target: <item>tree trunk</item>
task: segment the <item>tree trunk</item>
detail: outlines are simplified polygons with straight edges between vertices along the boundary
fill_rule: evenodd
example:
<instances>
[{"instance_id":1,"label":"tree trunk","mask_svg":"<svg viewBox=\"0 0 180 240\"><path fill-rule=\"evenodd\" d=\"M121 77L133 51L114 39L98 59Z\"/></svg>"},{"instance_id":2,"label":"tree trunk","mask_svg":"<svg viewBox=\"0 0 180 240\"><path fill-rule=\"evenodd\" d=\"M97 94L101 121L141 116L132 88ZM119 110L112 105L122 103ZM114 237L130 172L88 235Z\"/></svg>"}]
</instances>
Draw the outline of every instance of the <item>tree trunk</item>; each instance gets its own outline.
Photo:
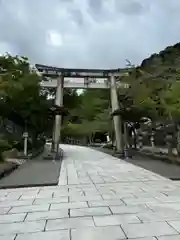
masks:
<instances>
[{"instance_id":1,"label":"tree trunk","mask_svg":"<svg viewBox=\"0 0 180 240\"><path fill-rule=\"evenodd\" d=\"M173 136L170 134L169 133L166 137L166 141L168 149L168 156L171 160L172 159L173 153L173 147L172 140Z\"/></svg>"},{"instance_id":2,"label":"tree trunk","mask_svg":"<svg viewBox=\"0 0 180 240\"><path fill-rule=\"evenodd\" d=\"M128 134L127 125L125 121L124 123L124 147L127 148L128 148L129 144Z\"/></svg>"},{"instance_id":3,"label":"tree trunk","mask_svg":"<svg viewBox=\"0 0 180 240\"><path fill-rule=\"evenodd\" d=\"M124 152L125 158L128 158L129 153L128 155L129 146L129 142L128 133L127 124L124 120Z\"/></svg>"},{"instance_id":4,"label":"tree trunk","mask_svg":"<svg viewBox=\"0 0 180 240\"><path fill-rule=\"evenodd\" d=\"M132 128L132 130L134 134L133 141L134 149L137 149L137 136L136 132L134 128Z\"/></svg>"},{"instance_id":5,"label":"tree trunk","mask_svg":"<svg viewBox=\"0 0 180 240\"><path fill-rule=\"evenodd\" d=\"M92 135L89 135L88 138L88 144L91 144L92 142Z\"/></svg>"},{"instance_id":6,"label":"tree trunk","mask_svg":"<svg viewBox=\"0 0 180 240\"><path fill-rule=\"evenodd\" d=\"M168 148L168 154L169 158L172 158L173 154L173 148L171 143L169 143L167 144Z\"/></svg>"},{"instance_id":7,"label":"tree trunk","mask_svg":"<svg viewBox=\"0 0 180 240\"><path fill-rule=\"evenodd\" d=\"M179 158L180 156L180 124L177 124L177 143L176 147Z\"/></svg>"}]
</instances>

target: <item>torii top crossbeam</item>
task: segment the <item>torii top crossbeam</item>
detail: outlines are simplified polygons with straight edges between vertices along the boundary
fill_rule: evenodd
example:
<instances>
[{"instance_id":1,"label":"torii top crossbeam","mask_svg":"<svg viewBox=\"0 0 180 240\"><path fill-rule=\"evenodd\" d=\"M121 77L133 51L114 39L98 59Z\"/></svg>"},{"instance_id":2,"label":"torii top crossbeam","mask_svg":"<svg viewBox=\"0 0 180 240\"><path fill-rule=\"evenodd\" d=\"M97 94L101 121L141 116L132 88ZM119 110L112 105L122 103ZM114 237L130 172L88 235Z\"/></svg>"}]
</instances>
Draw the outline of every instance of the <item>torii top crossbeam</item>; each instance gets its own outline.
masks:
<instances>
[{"instance_id":1,"label":"torii top crossbeam","mask_svg":"<svg viewBox=\"0 0 180 240\"><path fill-rule=\"evenodd\" d=\"M37 64L36 63L36 67L40 73L43 73L43 75L52 76L56 76L61 74L65 77L89 77L99 77L97 78L103 77L101 78L108 77L110 73L117 77L124 75L123 76L129 72L129 70L128 68L118 69L81 69L65 68L61 68L49 66Z\"/></svg>"},{"instance_id":2,"label":"torii top crossbeam","mask_svg":"<svg viewBox=\"0 0 180 240\"><path fill-rule=\"evenodd\" d=\"M127 76L130 69L126 68L122 69L81 69L65 68L61 68L49 66L39 64L35 64L36 68L41 75L49 80L48 82L46 81L42 82L42 86L45 87L56 87L57 85L57 78L61 76L64 78L64 87L67 88L109 88L108 76L109 78L113 73L113 76L119 78L117 77Z\"/></svg>"}]
</instances>

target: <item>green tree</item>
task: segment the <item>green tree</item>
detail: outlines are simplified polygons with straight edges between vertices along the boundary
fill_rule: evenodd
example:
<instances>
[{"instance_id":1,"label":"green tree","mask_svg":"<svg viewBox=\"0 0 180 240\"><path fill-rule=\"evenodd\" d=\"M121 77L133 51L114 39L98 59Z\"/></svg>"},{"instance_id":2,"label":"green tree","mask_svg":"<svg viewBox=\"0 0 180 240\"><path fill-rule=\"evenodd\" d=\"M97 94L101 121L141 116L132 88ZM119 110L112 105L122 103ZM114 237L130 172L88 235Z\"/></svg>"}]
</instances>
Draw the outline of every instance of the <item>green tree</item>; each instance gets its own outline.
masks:
<instances>
[{"instance_id":1,"label":"green tree","mask_svg":"<svg viewBox=\"0 0 180 240\"><path fill-rule=\"evenodd\" d=\"M86 90L81 97L81 102L80 106L78 110L81 121L82 126L83 128L88 130L87 133L89 140L91 140L96 132L109 132L110 130L111 123L110 114L110 101L109 90L106 90L96 89L94 90Z\"/></svg>"},{"instance_id":2,"label":"green tree","mask_svg":"<svg viewBox=\"0 0 180 240\"><path fill-rule=\"evenodd\" d=\"M76 136L82 138L87 138L91 142L96 132L106 132L110 131L111 124L109 105L110 107L109 91L96 89L92 90L84 90L84 92L80 95L74 95L73 98L75 104L73 107L71 102L70 107L70 113L64 122L63 132L64 134ZM70 101L67 94L66 100ZM65 100L65 104L67 107L67 103Z\"/></svg>"},{"instance_id":3,"label":"green tree","mask_svg":"<svg viewBox=\"0 0 180 240\"><path fill-rule=\"evenodd\" d=\"M45 132L49 124L49 120L47 116L48 112L48 108L51 106L51 101L47 99L48 95L47 92L43 92L40 87L40 83L41 79L33 69L31 68L27 58L18 56L14 57L8 54L0 57L0 101L1 115L15 122L20 125L26 130L25 128L28 128L28 130L32 135L33 139L36 140L38 134Z\"/></svg>"},{"instance_id":4,"label":"green tree","mask_svg":"<svg viewBox=\"0 0 180 240\"><path fill-rule=\"evenodd\" d=\"M177 149L180 154L180 129L179 124L180 114L179 110L180 106L179 99L180 98L179 93L180 88L179 79L179 67L180 63L179 59L180 47L180 43L176 44L176 45L168 47L162 51L158 54L154 54L149 57L143 61L141 65L137 67L133 67L129 78L124 79L130 83L130 91L133 98L133 102L138 109L143 109L143 115L150 116L156 127L156 122L161 123L165 126L163 131L167 130L166 123L170 123L174 125L174 129L178 130L176 135L177 139ZM134 90L132 93L132 88Z\"/></svg>"}]
</instances>

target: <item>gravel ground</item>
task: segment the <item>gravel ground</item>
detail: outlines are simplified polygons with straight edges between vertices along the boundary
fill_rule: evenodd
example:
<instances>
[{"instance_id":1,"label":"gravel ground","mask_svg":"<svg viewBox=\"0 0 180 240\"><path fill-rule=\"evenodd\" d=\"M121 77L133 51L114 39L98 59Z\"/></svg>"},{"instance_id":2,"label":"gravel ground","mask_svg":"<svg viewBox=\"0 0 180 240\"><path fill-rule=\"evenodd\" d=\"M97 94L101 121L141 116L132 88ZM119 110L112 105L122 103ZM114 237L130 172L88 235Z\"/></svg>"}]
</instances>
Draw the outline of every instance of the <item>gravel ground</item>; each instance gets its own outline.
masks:
<instances>
[{"instance_id":1,"label":"gravel ground","mask_svg":"<svg viewBox=\"0 0 180 240\"><path fill-rule=\"evenodd\" d=\"M61 161L41 160L29 160L14 171L10 174L1 179L0 180L0 189L5 188L30 187L35 186L56 185L58 184L59 175L60 173Z\"/></svg>"},{"instance_id":2,"label":"gravel ground","mask_svg":"<svg viewBox=\"0 0 180 240\"><path fill-rule=\"evenodd\" d=\"M145 156L141 156L137 154L138 155L134 156L132 157L134 158L125 160L126 161L131 163L137 166L139 166L156 173L160 174L160 175L173 180L180 180L180 166L175 164L173 164L159 160L155 159L152 159Z\"/></svg>"},{"instance_id":3,"label":"gravel ground","mask_svg":"<svg viewBox=\"0 0 180 240\"><path fill-rule=\"evenodd\" d=\"M143 168L153 172L170 179L175 180L180 180L180 166L175 164L173 164L159 160L150 158L150 157L139 155L137 152L133 157L129 159L126 159L124 160L135 165ZM99 148L96 150L102 151L108 154L113 155L113 151L108 149Z\"/></svg>"}]
</instances>

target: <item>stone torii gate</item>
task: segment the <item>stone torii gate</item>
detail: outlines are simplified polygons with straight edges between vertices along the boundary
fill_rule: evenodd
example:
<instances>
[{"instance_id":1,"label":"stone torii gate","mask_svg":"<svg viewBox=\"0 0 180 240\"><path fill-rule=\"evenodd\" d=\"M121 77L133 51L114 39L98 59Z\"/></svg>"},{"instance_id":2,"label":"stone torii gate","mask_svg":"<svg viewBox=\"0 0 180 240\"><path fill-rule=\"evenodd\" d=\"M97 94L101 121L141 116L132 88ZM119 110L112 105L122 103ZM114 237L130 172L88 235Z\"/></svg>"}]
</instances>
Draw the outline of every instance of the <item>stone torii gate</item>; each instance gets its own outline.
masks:
<instances>
[{"instance_id":1,"label":"stone torii gate","mask_svg":"<svg viewBox=\"0 0 180 240\"><path fill-rule=\"evenodd\" d=\"M117 93L117 83L118 85L117 79L119 79L123 76L128 76L128 69L113 69L109 70L99 69L76 69L60 68L36 64L36 68L42 76L46 80L41 83L42 87L52 88L56 88L56 93L55 104L58 106L63 106L63 88L84 89L110 89L112 112L119 109L119 105ZM123 141L121 123L121 116L115 116L113 117L117 151L121 154L123 153ZM56 115L55 119L54 132L54 136L55 150L58 151L60 138L60 133L62 121L62 115ZM127 87L126 85L121 87Z\"/></svg>"}]
</instances>

